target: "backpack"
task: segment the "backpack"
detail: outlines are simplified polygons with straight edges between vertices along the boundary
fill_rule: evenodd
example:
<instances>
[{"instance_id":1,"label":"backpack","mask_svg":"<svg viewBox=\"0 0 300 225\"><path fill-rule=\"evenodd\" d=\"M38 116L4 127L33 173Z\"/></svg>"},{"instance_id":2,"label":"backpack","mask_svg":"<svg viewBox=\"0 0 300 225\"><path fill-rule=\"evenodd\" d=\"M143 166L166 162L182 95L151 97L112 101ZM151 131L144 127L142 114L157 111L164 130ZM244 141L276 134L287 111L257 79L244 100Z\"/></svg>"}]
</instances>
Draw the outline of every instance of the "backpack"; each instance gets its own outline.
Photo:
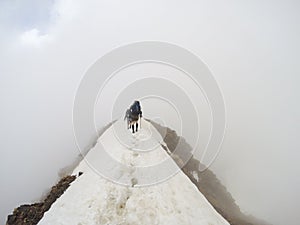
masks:
<instances>
[{"instance_id":1,"label":"backpack","mask_svg":"<svg viewBox=\"0 0 300 225\"><path fill-rule=\"evenodd\" d=\"M139 114L141 110L140 105L138 101L134 102L132 106L131 105L130 109L133 114Z\"/></svg>"}]
</instances>

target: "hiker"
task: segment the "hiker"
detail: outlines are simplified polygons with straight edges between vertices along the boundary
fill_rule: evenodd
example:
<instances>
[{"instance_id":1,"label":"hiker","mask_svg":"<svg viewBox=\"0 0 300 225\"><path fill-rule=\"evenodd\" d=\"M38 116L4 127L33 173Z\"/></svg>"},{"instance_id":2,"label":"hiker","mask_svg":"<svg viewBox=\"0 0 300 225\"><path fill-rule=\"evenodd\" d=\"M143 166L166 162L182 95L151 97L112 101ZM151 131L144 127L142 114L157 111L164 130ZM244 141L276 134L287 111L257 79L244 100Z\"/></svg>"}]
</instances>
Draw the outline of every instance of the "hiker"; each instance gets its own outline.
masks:
<instances>
[{"instance_id":1,"label":"hiker","mask_svg":"<svg viewBox=\"0 0 300 225\"><path fill-rule=\"evenodd\" d=\"M127 129L132 129L132 133L134 133L138 131L138 120L142 117L142 113L140 103L139 101L134 101L134 102L130 107L130 108L126 110L126 114L125 115L124 120L127 119Z\"/></svg>"}]
</instances>

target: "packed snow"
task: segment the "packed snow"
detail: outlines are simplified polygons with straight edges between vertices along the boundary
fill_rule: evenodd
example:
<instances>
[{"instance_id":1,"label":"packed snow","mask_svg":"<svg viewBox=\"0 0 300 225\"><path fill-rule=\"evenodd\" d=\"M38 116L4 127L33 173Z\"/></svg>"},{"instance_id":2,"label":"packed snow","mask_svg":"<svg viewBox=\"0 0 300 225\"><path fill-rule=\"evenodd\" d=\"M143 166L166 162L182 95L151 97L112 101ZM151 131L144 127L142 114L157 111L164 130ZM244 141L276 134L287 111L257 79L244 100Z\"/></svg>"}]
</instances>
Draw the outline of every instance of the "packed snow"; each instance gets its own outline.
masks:
<instances>
[{"instance_id":1,"label":"packed snow","mask_svg":"<svg viewBox=\"0 0 300 225\"><path fill-rule=\"evenodd\" d=\"M122 120L118 120L100 136L96 144L74 170L73 174L83 173L71 185L66 191L51 207L49 211L45 213L39 225L135 225L205 225L229 224L211 205L192 182L177 166L161 146L162 138L149 122L142 120L142 127L137 133L133 134L128 130ZM140 166L147 167L163 161L167 161L167 168L178 172L161 183L144 186L148 182L156 180L153 176L157 176L157 181L168 174L163 171L146 174L141 173L136 169ZM110 157L114 159L116 163L110 162L108 165L107 161Z\"/></svg>"}]
</instances>

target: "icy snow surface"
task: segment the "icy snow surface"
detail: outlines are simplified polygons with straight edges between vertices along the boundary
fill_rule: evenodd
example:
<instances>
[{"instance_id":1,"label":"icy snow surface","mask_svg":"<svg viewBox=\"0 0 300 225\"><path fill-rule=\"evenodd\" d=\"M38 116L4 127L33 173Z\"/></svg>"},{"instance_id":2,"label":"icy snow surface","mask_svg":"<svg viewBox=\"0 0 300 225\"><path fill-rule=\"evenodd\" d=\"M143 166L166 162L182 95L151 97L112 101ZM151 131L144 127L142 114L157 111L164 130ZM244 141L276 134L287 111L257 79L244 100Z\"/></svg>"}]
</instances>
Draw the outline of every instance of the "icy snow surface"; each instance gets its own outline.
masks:
<instances>
[{"instance_id":1,"label":"icy snow surface","mask_svg":"<svg viewBox=\"0 0 300 225\"><path fill-rule=\"evenodd\" d=\"M142 119L142 127L140 131L133 135L127 130L123 121L119 120L113 125L98 139L97 143L75 169L72 173L77 175L79 171L84 172L71 185L66 191L52 206L39 223L39 225L97 225L153 225L157 224L166 225L206 225L229 224L222 216L218 214L206 199L189 179L177 166L161 146L162 138L151 124ZM163 161L167 161L167 168L171 170L179 170L176 174L165 181L158 184L143 186L145 183L156 180L153 176L157 175L157 180L164 176L164 171L137 171L137 167L154 165ZM101 174L114 180L114 182L104 178ZM114 162L107 161L110 157L115 158ZM102 154L106 150L108 154ZM147 172L151 174L142 174ZM121 185L117 183L130 185Z\"/></svg>"}]
</instances>

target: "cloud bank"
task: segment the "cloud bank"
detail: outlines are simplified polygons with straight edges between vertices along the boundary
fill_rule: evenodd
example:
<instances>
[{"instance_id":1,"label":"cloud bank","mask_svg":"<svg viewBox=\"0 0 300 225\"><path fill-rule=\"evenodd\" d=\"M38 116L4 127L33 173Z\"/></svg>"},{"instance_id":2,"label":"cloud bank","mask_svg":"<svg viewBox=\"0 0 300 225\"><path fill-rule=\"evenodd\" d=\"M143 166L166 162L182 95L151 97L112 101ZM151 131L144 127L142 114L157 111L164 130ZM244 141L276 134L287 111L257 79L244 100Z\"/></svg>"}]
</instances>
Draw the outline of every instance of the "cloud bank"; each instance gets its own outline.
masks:
<instances>
[{"instance_id":1,"label":"cloud bank","mask_svg":"<svg viewBox=\"0 0 300 225\"><path fill-rule=\"evenodd\" d=\"M0 165L1 181L1 207L0 216L3 222L7 214L19 204L38 199L57 179L57 174L59 170L73 161L79 153L76 147L72 129L72 107L74 96L81 78L89 66L98 58L115 47L135 41L148 40L157 40L175 43L196 53L210 68L223 91L227 109L227 131L221 153L211 168L216 173L244 211L275 224L297 224L300 219L296 209L300 208L299 198L300 181L298 171L299 148L298 137L300 126L298 100L300 96L298 88L300 71L298 63L300 49L299 6L298 1L252 1L247 3L238 1L132 1L50 1L4 1L0 2L0 66L1 140L0 145L2 160ZM100 121L99 126L103 125L108 121Z\"/></svg>"}]
</instances>

